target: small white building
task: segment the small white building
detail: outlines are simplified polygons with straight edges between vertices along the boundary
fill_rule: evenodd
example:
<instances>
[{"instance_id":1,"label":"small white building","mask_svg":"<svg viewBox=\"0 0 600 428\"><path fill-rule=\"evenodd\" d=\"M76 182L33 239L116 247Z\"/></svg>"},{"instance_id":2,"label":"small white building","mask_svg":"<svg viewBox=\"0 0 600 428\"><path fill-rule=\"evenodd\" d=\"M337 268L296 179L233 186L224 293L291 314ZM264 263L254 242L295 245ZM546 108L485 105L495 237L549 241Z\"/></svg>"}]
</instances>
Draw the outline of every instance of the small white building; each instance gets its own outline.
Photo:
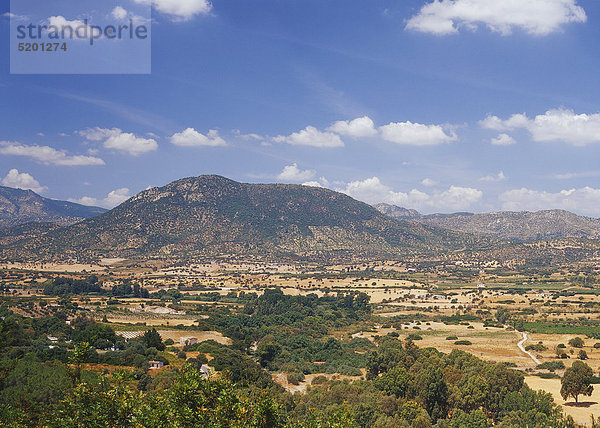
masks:
<instances>
[{"instance_id":1,"label":"small white building","mask_svg":"<svg viewBox=\"0 0 600 428\"><path fill-rule=\"evenodd\" d=\"M149 368L152 369L158 369L163 367L164 365L165 364L161 361L149 361Z\"/></svg>"}]
</instances>

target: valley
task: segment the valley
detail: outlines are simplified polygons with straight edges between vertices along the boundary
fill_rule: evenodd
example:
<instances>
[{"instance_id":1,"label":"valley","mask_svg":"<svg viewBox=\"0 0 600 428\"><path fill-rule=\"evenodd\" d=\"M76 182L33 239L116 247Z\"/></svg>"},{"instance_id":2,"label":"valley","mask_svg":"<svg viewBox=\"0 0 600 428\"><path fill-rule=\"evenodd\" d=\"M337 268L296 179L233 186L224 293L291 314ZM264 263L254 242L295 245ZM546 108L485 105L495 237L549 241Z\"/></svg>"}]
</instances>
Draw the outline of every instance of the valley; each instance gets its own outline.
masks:
<instances>
[{"instance_id":1,"label":"valley","mask_svg":"<svg viewBox=\"0 0 600 428\"><path fill-rule=\"evenodd\" d=\"M156 266L122 260L110 266L87 266L84 272L53 265L7 265L2 269L3 304L17 315L34 318L68 308L72 316L85 316L130 340L141 336L150 328L155 328L163 341L172 340L173 344L161 353L175 368L181 364L176 356L189 347L182 342L188 340L230 346L241 340L219 321L219 314L242 314L248 310L248 302L277 290L284 296L307 298L330 299L341 296L364 295L372 310L355 321L329 328L321 340L334 340L357 356L366 355L384 338L411 342L423 349L432 348L447 355L459 350L491 363L501 363L524 375L525 382L533 388L549 392L565 414L584 427L600 409L600 403L594 399L596 392L579 407L557 395L562 374L574 362L582 359L597 373L600 369L600 292L595 286L600 271L594 265L585 264L559 269L482 269L470 267L384 261L332 265L217 261ZM367 361L359 358L341 371L331 361L277 362L277 357L265 367L276 382L289 392L304 393L319 384L366 379ZM102 286L98 291L81 295L72 293L55 296L46 285L60 278L84 279L94 274ZM139 284L147 293L139 297L128 295L115 296L116 290L126 284ZM266 340L277 342L278 334L250 343L250 354L259 355L257 346ZM575 337L583 340L581 346L570 346ZM564 357L557 356L558 349L564 349ZM204 352L210 364L212 353Z\"/></svg>"}]
</instances>

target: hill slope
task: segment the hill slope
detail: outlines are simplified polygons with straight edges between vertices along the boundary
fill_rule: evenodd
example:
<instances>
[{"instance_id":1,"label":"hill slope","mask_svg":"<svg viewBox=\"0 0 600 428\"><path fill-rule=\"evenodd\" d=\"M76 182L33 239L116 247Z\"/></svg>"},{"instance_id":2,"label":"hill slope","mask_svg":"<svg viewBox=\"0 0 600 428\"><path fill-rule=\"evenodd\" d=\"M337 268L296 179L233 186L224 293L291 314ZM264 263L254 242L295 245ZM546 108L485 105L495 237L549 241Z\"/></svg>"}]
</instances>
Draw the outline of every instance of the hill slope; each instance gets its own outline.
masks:
<instances>
[{"instance_id":1,"label":"hill slope","mask_svg":"<svg viewBox=\"0 0 600 428\"><path fill-rule=\"evenodd\" d=\"M394 218L411 221L461 232L510 240L527 241L561 238L582 238L595 239L600 238L600 220L581 216L562 210L549 210L534 212L498 212L478 214L466 213L421 215L414 211L385 204L380 204L375 207L382 212Z\"/></svg>"},{"instance_id":2,"label":"hill slope","mask_svg":"<svg viewBox=\"0 0 600 428\"><path fill-rule=\"evenodd\" d=\"M23 190L0 186L0 228L10 227L30 222L46 222L67 225L98 215L106 211L105 209L97 207L91 207L69 202L49 199L45 198L30 190Z\"/></svg>"},{"instance_id":3,"label":"hill slope","mask_svg":"<svg viewBox=\"0 0 600 428\"><path fill-rule=\"evenodd\" d=\"M78 257L88 259L102 257L166 257L181 258L224 254L239 255L304 257L351 254L352 256L406 254L436 250L452 250L480 244L481 240L461 234L417 224L396 221L380 213L372 207L342 194L326 189L295 185L271 184L243 184L218 176L202 176L179 180L160 188L152 188L140 193L109 212L68 227L52 230L34 239L26 239L9 245L2 250L3 258L50 259Z\"/></svg>"}]
</instances>

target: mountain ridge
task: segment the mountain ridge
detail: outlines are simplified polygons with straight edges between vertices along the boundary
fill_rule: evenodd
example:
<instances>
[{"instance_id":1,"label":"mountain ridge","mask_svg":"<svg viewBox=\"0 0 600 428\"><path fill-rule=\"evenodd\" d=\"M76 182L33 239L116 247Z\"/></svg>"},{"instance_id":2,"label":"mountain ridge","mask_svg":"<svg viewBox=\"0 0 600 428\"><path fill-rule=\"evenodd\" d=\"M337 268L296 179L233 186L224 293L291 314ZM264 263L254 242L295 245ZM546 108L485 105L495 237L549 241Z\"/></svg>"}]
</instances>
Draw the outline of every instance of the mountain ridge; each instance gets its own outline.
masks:
<instances>
[{"instance_id":1,"label":"mountain ridge","mask_svg":"<svg viewBox=\"0 0 600 428\"><path fill-rule=\"evenodd\" d=\"M108 212L73 225L51 230L36 237L13 242L2 249L2 258L25 258L29 259L122 257L129 258L175 257L179 258L212 256L219 254L290 257L322 257L340 254L379 256L404 255L433 250L455 251L468 245L478 247L488 242L471 236L424 225L398 221L385 216L369 205L332 190L307 186L284 184L254 184L240 183L220 176L207 175L180 179L161 187L150 188L139 193Z\"/></svg>"},{"instance_id":2,"label":"mountain ridge","mask_svg":"<svg viewBox=\"0 0 600 428\"><path fill-rule=\"evenodd\" d=\"M54 223L60 225L67 225L107 212L104 208L87 206L71 202L45 198L30 190L25 190L2 186L0 186L0 228L4 228L16 226L32 222L45 223Z\"/></svg>"},{"instance_id":3,"label":"mountain ridge","mask_svg":"<svg viewBox=\"0 0 600 428\"><path fill-rule=\"evenodd\" d=\"M504 240L513 240L525 242L537 240L571 238L600 239L600 219L582 216L560 209L538 211L534 212L526 211L517 212L511 211L502 211L486 213L469 213L435 214L423 215L414 210L409 210L389 204L376 204L375 206L380 212L397 219L453 230L459 232L491 237Z\"/></svg>"}]
</instances>

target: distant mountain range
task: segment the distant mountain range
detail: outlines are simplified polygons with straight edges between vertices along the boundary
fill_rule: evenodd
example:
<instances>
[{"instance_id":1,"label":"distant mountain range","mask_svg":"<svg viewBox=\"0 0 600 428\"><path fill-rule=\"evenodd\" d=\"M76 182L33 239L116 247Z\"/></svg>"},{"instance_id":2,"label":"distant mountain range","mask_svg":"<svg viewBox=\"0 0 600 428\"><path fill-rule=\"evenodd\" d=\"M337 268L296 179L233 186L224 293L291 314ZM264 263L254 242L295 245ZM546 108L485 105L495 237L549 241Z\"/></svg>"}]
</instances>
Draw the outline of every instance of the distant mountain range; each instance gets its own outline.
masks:
<instances>
[{"instance_id":1,"label":"distant mountain range","mask_svg":"<svg viewBox=\"0 0 600 428\"><path fill-rule=\"evenodd\" d=\"M50 259L115 257L138 258L182 258L220 255L243 256L258 256L320 259L329 257L394 256L485 247L489 240L422 224L398 221L382 214L374 208L343 194L326 189L296 185L274 184L243 184L218 176L202 176L178 180L163 187L145 190L110 211L67 227L27 229L27 234L20 240L11 237L0 250L3 258L18 259Z\"/></svg>"},{"instance_id":2,"label":"distant mountain range","mask_svg":"<svg viewBox=\"0 0 600 428\"><path fill-rule=\"evenodd\" d=\"M145 190L110 211L47 199L32 192L0 187L0 238L0 258L17 261L78 259L95 260L104 257L120 257L134 259L154 258L180 260L219 256L224 257L299 260L346 260L366 258L388 258L433 257L439 260L491 260L504 261L519 260L538 265L600 258L600 220L579 216L565 211L505 212L482 214L463 213L423 215L416 211L383 204L373 207L341 193L322 188L280 184L243 184L223 177L211 175L181 179L162 187Z\"/></svg>"},{"instance_id":3,"label":"distant mountain range","mask_svg":"<svg viewBox=\"0 0 600 428\"><path fill-rule=\"evenodd\" d=\"M600 238L600 219L579 216L565 210L549 210L534 212L497 212L477 214L469 213L439 214L423 215L416 211L386 204L378 204L374 206L381 212L393 218L455 231L500 239L526 242L530 241L566 238L579 238L596 239Z\"/></svg>"},{"instance_id":4,"label":"distant mountain range","mask_svg":"<svg viewBox=\"0 0 600 428\"><path fill-rule=\"evenodd\" d=\"M23 190L0 186L0 228L12 227L26 223L33 222L53 223L61 225L68 225L103 213L108 211L102 208L86 206L70 202L54 200L45 198L30 190Z\"/></svg>"}]
</instances>

